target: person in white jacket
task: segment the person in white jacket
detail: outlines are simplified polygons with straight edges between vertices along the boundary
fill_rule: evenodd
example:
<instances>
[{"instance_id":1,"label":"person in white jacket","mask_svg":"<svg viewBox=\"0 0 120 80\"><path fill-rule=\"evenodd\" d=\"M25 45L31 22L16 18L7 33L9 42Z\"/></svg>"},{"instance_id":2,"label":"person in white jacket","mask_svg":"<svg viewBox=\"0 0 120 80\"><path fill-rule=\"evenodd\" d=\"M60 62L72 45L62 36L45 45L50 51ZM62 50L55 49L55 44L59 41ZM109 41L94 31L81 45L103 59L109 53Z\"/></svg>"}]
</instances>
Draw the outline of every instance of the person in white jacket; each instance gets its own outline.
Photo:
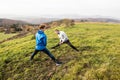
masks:
<instances>
[{"instance_id":1,"label":"person in white jacket","mask_svg":"<svg viewBox=\"0 0 120 80\"><path fill-rule=\"evenodd\" d=\"M60 40L60 42L55 46L51 48L54 49L64 43L68 44L70 47L77 51L80 51L75 47L73 46L69 40L65 32L64 31L60 31L57 29L56 28L55 33L59 35L58 36Z\"/></svg>"}]
</instances>

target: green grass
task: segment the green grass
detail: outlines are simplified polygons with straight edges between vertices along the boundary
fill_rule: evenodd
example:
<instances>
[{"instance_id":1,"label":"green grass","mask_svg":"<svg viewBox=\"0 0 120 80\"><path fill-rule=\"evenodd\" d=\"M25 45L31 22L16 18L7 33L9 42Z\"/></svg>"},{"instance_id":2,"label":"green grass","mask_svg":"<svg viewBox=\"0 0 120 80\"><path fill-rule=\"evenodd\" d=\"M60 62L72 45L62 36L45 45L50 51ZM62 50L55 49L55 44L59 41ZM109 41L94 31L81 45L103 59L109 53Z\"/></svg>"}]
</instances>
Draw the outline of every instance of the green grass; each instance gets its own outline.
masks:
<instances>
[{"instance_id":1,"label":"green grass","mask_svg":"<svg viewBox=\"0 0 120 80\"><path fill-rule=\"evenodd\" d=\"M0 44L0 80L50 80L100 80L119 80L120 78L120 28L120 24L97 23L81 23L71 27L57 27L57 29L60 29L66 32L72 44L76 46L81 52L82 54L78 53L72 49L67 45L61 45L60 47L53 50L49 49L53 46L59 42L57 35L54 32L54 27L53 29L49 29L45 31L47 35L48 39L48 43L47 48L51 51L53 55L61 61L64 63L60 66L56 67L54 63L48 56L41 52L36 55L33 61L29 61L30 56L33 51L34 51L35 43L35 39L33 39L33 35L28 35L27 37L16 39L9 41Z\"/></svg>"},{"instance_id":2,"label":"green grass","mask_svg":"<svg viewBox=\"0 0 120 80\"><path fill-rule=\"evenodd\" d=\"M4 40L13 36L17 34L13 33L15 34L8 34L0 33L0 41Z\"/></svg>"}]
</instances>

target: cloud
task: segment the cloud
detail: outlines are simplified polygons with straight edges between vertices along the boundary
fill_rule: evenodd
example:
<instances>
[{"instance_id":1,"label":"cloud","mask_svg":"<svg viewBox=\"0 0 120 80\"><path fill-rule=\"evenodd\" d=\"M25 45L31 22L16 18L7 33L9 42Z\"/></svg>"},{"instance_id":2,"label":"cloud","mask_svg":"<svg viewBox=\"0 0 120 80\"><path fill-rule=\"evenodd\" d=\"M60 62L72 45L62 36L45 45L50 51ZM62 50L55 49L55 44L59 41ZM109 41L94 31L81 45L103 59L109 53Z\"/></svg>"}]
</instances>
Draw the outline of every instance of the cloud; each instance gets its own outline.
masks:
<instances>
[{"instance_id":1,"label":"cloud","mask_svg":"<svg viewBox=\"0 0 120 80\"><path fill-rule=\"evenodd\" d=\"M119 13L120 15L120 4L119 6L120 0L3 0L1 1L0 2L0 14L10 14L17 15L32 16L36 16L48 14L52 14L56 15L63 14L71 14L88 15L103 15L108 16L119 17L120 19Z\"/></svg>"}]
</instances>

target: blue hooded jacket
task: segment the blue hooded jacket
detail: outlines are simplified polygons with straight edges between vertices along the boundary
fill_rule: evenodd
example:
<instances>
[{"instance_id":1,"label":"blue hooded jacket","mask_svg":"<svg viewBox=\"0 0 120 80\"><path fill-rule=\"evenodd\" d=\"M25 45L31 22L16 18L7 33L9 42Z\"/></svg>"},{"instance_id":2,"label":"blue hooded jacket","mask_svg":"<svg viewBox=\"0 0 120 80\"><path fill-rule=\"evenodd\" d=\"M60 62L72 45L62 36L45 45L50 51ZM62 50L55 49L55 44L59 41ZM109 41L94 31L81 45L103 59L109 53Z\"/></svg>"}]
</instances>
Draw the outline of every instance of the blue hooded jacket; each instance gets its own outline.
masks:
<instances>
[{"instance_id":1,"label":"blue hooded jacket","mask_svg":"<svg viewBox=\"0 0 120 80\"><path fill-rule=\"evenodd\" d=\"M47 42L47 37L42 30L39 30L36 34L36 50L42 50L46 48Z\"/></svg>"}]
</instances>

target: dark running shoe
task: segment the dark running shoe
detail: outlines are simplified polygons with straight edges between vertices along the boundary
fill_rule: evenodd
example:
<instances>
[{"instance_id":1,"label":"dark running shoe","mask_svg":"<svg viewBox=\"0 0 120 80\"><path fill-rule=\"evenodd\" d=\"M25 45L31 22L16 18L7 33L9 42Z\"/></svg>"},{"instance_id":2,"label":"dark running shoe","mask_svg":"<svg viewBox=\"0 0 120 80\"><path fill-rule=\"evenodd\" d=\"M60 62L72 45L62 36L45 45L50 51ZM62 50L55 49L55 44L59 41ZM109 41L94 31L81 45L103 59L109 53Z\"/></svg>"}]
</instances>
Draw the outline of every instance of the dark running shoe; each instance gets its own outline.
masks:
<instances>
[{"instance_id":1,"label":"dark running shoe","mask_svg":"<svg viewBox=\"0 0 120 80\"><path fill-rule=\"evenodd\" d=\"M60 66L62 63L63 62L56 61L56 66Z\"/></svg>"}]
</instances>

